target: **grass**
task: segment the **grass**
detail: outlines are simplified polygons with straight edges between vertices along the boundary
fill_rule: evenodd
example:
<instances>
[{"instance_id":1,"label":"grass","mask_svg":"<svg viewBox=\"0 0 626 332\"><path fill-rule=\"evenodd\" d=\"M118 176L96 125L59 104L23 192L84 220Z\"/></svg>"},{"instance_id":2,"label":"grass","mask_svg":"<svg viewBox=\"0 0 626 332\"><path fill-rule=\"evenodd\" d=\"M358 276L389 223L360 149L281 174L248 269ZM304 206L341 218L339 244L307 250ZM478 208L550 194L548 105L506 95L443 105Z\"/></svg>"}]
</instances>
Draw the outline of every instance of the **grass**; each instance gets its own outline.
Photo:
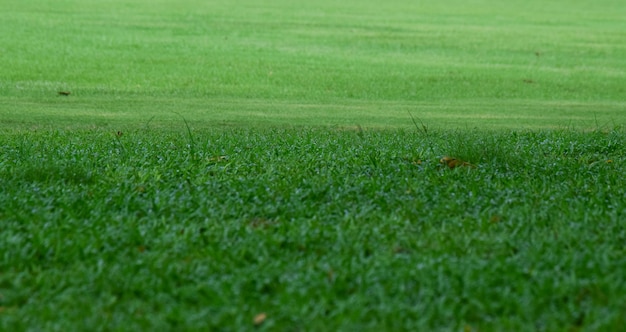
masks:
<instances>
[{"instance_id":1,"label":"grass","mask_svg":"<svg viewBox=\"0 0 626 332\"><path fill-rule=\"evenodd\" d=\"M254 315L267 313L264 330L454 330L469 328L481 330L618 330L623 326L626 267L624 247L626 218L624 160L626 137L622 131L583 133L572 131L534 132L430 132L426 135L408 131L334 131L314 129L236 129L211 133L194 131L193 150L186 133L138 130L121 134L87 131L28 132L12 135L5 141L0 173L0 218L3 222L0 244L1 327L6 330L193 330L197 329L252 330ZM449 169L437 163L440 156L451 151L475 164L476 168Z\"/></svg>"},{"instance_id":2,"label":"grass","mask_svg":"<svg viewBox=\"0 0 626 332\"><path fill-rule=\"evenodd\" d=\"M537 0L519 4L480 0L466 1L448 0L430 4L398 0L388 4L372 1L354 3L273 1L270 5L253 1L168 1L116 0L86 3L69 0L58 2L4 0L0 28L5 33L0 36L0 107L3 127L78 127L115 128L125 124L136 127L153 118L152 125L167 127L176 117L171 111L180 112L198 127L302 125L385 127L411 127L407 110L437 128L562 128L567 125L585 129L624 124L626 52L621 1L605 0L590 6L583 1L548 4ZM68 97L58 96L57 91L71 91Z\"/></svg>"},{"instance_id":3,"label":"grass","mask_svg":"<svg viewBox=\"0 0 626 332\"><path fill-rule=\"evenodd\" d=\"M0 331L166 330L470 330L619 331L626 325L625 178L624 86L626 53L621 1L504 3L486 0L419 2L397 0L392 2L194 1L21 1L7 0L0 5L0 139ZM448 155L476 165L449 169L438 161Z\"/></svg>"}]
</instances>

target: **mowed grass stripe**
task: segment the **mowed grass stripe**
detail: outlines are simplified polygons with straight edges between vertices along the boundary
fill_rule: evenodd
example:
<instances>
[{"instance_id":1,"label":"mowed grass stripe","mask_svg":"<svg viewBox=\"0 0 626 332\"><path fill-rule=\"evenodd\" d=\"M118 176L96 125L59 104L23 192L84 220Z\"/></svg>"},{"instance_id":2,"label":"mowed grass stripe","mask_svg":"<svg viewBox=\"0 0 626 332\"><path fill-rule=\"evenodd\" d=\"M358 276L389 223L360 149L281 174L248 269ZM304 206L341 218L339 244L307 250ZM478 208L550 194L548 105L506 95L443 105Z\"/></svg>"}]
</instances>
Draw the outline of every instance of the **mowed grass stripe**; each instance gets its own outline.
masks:
<instances>
[{"instance_id":1,"label":"mowed grass stripe","mask_svg":"<svg viewBox=\"0 0 626 332\"><path fill-rule=\"evenodd\" d=\"M83 97L79 90L68 97L50 97L44 109L35 99L28 103L22 99L21 104L41 108L41 112L33 112L26 114L14 109L5 110L5 130L18 130L28 128L73 128L96 127L113 130L142 127L147 125L159 127L184 128L182 118L192 121L191 128L198 129L242 126L279 127L284 125L297 126L310 126L313 122L317 126L331 127L336 126L360 126L366 128L399 128L410 129L414 126L411 116L434 129L469 128L495 129L572 129L585 130L618 128L622 126L623 110L626 104L618 102L591 103L562 101L544 102L533 104L523 100L511 100L490 106L486 101L464 102L426 102L422 103L392 102L354 102L346 105L343 101L320 103L301 103L288 101L257 99L213 99L208 105L206 99L190 98L164 98L148 97L128 99L123 107L119 107L120 101L107 98Z\"/></svg>"},{"instance_id":2,"label":"mowed grass stripe","mask_svg":"<svg viewBox=\"0 0 626 332\"><path fill-rule=\"evenodd\" d=\"M180 103L179 112L188 112L195 123L212 123L222 121L218 112L204 112L225 100L235 107L265 99L264 106L240 117L265 123L259 112L272 113L273 103L328 105L315 110L306 124L328 124L336 116L335 105L339 109L372 103L368 113L382 111L379 102L412 104L417 113L422 105L438 102L442 107L436 116L423 120L434 125L452 125L441 121L468 110L465 104L481 104L496 115L479 114L469 127L508 127L506 122L482 122L481 117L508 117L508 113L519 113L519 118L528 109L523 101L531 105L556 102L584 102L591 108L576 115L590 121L623 123L623 118L607 117L606 103L623 103L626 61L624 33L617 14L620 5L610 1L589 9L582 3L546 6L537 2L504 5L487 2L444 1L440 4L417 4L399 1L392 4L359 3L354 5L329 3L311 4L278 2L273 4L185 1L175 6L164 2L120 1L86 5L69 2L62 6L42 4L33 10L32 4L8 3L3 13L2 30L10 32L0 37L5 47L0 55L3 66L0 70L0 100L4 119L13 123L28 122L55 104L58 90L75 92L69 98L82 97L79 105L66 104L67 111L80 113L85 102L93 107L105 106L115 112L142 113L149 109L153 100L171 99L171 104ZM546 105L544 114L552 124L569 123L571 119ZM274 124L291 123L292 119L272 116ZM397 121L384 121L379 126L398 126ZM358 114L346 112L355 123L360 122Z\"/></svg>"}]
</instances>

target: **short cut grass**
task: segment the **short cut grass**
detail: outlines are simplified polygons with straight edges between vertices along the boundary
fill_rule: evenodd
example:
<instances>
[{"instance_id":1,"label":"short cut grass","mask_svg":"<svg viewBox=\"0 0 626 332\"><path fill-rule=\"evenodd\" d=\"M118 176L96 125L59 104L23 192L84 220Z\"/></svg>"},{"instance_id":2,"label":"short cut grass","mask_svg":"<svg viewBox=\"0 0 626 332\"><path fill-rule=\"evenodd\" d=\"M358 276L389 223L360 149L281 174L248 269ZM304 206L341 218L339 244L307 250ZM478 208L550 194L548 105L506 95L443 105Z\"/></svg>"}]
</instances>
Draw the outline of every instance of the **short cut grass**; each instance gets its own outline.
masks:
<instances>
[{"instance_id":1,"label":"short cut grass","mask_svg":"<svg viewBox=\"0 0 626 332\"><path fill-rule=\"evenodd\" d=\"M395 1L274 1L270 4L257 1L155 1L137 0L83 1L65 0L61 2L4 0L0 14L0 91L1 127L91 126L101 128L143 125L151 118L153 126L169 127L178 112L199 127L242 125L248 126L305 125L383 127L410 127L408 111L436 128L590 128L624 125L626 53L621 1L601 0L591 6L585 1L532 1L503 3L491 0ZM59 90L72 92L68 97L58 95Z\"/></svg>"},{"instance_id":2,"label":"short cut grass","mask_svg":"<svg viewBox=\"0 0 626 332\"><path fill-rule=\"evenodd\" d=\"M0 330L7 331L329 330L389 331L617 331L626 326L626 252L626 203L624 109L626 46L621 0L504 2L495 0L389 1L272 1L128 0L82 1L4 0L0 5L0 291ZM458 167L449 168L444 158L456 159Z\"/></svg>"}]
</instances>

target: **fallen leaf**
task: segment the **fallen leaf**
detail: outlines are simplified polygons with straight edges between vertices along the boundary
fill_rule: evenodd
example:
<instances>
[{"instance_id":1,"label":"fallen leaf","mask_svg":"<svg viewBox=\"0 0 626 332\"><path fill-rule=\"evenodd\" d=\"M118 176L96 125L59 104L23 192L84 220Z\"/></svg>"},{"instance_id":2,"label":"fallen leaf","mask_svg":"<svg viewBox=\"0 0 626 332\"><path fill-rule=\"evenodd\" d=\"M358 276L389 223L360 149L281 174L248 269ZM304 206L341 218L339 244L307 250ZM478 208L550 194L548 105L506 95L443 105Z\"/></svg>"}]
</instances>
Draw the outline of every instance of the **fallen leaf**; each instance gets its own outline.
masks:
<instances>
[{"instance_id":1,"label":"fallen leaf","mask_svg":"<svg viewBox=\"0 0 626 332\"><path fill-rule=\"evenodd\" d=\"M452 168L461 167L468 167L475 168L476 166L470 163L463 161L459 159L447 156L444 156L444 157L440 159L440 163L445 165L452 169Z\"/></svg>"},{"instance_id":2,"label":"fallen leaf","mask_svg":"<svg viewBox=\"0 0 626 332\"><path fill-rule=\"evenodd\" d=\"M490 219L490 222L493 223L497 223L501 221L502 219L503 218L499 215L492 215Z\"/></svg>"},{"instance_id":3,"label":"fallen leaf","mask_svg":"<svg viewBox=\"0 0 626 332\"><path fill-rule=\"evenodd\" d=\"M405 248L400 246L397 246L393 248L393 252L397 254L406 254L410 252L409 250Z\"/></svg>"},{"instance_id":4,"label":"fallen leaf","mask_svg":"<svg viewBox=\"0 0 626 332\"><path fill-rule=\"evenodd\" d=\"M267 314L263 312L258 314L254 317L253 322L255 326L261 325L267 318Z\"/></svg>"},{"instance_id":5,"label":"fallen leaf","mask_svg":"<svg viewBox=\"0 0 626 332\"><path fill-rule=\"evenodd\" d=\"M68 96L72 93L69 91L59 91L58 94L60 95L67 96Z\"/></svg>"},{"instance_id":6,"label":"fallen leaf","mask_svg":"<svg viewBox=\"0 0 626 332\"><path fill-rule=\"evenodd\" d=\"M254 218L249 222L249 226L254 229L265 229L270 227L273 223L273 221L269 219L257 217L258 218Z\"/></svg>"}]
</instances>

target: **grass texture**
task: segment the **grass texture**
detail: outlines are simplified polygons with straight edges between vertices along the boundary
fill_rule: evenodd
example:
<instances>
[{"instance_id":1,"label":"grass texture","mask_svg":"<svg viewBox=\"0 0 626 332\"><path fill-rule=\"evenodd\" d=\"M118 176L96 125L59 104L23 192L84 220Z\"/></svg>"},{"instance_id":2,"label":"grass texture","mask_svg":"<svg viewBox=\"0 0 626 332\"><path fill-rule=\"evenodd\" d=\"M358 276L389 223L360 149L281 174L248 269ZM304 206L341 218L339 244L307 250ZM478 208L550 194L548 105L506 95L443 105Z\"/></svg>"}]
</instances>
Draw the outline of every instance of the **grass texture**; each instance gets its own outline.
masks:
<instances>
[{"instance_id":1,"label":"grass texture","mask_svg":"<svg viewBox=\"0 0 626 332\"><path fill-rule=\"evenodd\" d=\"M622 1L543 1L505 2L489 0L400 1L154 1L138 0L76 1L6 0L0 3L0 290L0 331L178 331L182 330L353 331L617 331L626 326L626 252L625 114L626 42ZM439 162L445 156L456 158L461 166L453 169Z\"/></svg>"},{"instance_id":2,"label":"grass texture","mask_svg":"<svg viewBox=\"0 0 626 332\"><path fill-rule=\"evenodd\" d=\"M266 315L259 328L267 330L501 330L596 331L619 330L626 322L625 252L626 188L624 161L626 138L623 132L463 132L345 131L277 129L265 130L238 129L216 133L169 133L142 130L120 133L66 131L14 134L5 144L0 166L0 310L0 330L252 330L255 315ZM450 169L438 162L442 154L451 154L476 166Z\"/></svg>"},{"instance_id":3,"label":"grass texture","mask_svg":"<svg viewBox=\"0 0 626 332\"><path fill-rule=\"evenodd\" d=\"M0 113L3 127L93 126L107 128L143 124L152 118L152 124L167 127L179 112L200 127L240 125L267 126L288 124L307 125L382 127L410 127L408 111L437 128L593 128L624 124L626 65L626 40L622 1L543 1L507 2L482 0L408 1L250 1L157 1L135 0L84 1L29 1L5 0L0 6ZM60 91L72 92L67 97L56 94Z\"/></svg>"}]
</instances>

